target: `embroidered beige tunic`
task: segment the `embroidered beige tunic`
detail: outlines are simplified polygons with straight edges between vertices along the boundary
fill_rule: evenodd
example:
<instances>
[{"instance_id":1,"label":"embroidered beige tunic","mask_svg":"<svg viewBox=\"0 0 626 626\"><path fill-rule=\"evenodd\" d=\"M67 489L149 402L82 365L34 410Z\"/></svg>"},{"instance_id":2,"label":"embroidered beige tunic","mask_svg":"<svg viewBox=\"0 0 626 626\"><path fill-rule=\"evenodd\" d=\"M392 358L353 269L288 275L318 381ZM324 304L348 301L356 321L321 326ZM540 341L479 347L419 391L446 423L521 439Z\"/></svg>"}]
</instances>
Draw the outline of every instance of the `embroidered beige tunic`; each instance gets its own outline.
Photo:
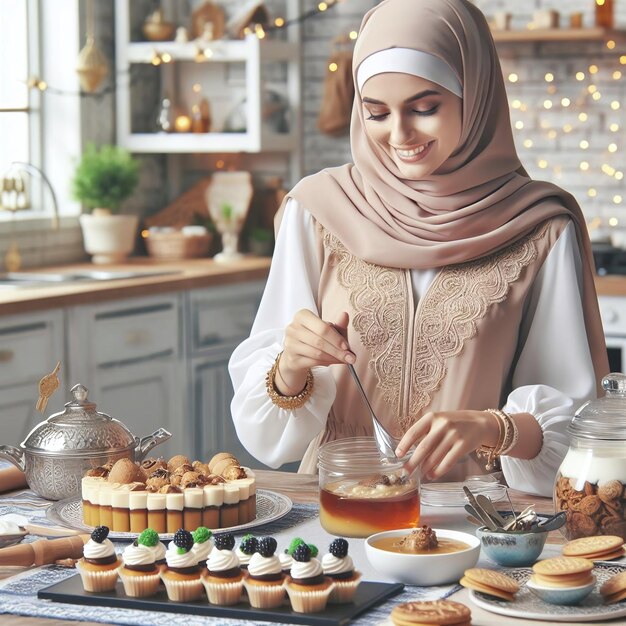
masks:
<instances>
[{"instance_id":1,"label":"embroidered beige tunic","mask_svg":"<svg viewBox=\"0 0 626 626\"><path fill-rule=\"evenodd\" d=\"M310 307L326 320L336 319L341 311L348 311L350 318L348 340L358 359L355 366L378 417L393 434L400 435L426 411L504 407L513 391L513 373L526 340L523 319L537 308L536 278L570 220L561 216L544 223L518 241L481 259L439 269L420 300L415 299L411 271L380 267L353 257L338 239L312 220L320 268L318 284ZM372 433L370 419L345 366L315 369L317 397L309 403L321 402L326 389L334 397L322 429L305 410L301 415L287 416L273 412L284 428L281 434L286 443L299 427L305 440L316 427L316 434L303 457L301 471L315 471L317 447L326 440ZM245 370L252 362L245 356L276 355L281 347L268 339L277 339L274 328L264 340L265 348L257 347L264 332L256 323L249 341L238 348L230 361L234 385L233 417L240 439L258 457L262 446L250 440L250 425L262 423L265 430L276 430L270 425L272 409L259 396ZM561 426L573 415L574 404L593 394L595 383L592 364L581 362L580 397L567 397L571 390L556 390L550 411L558 404ZM484 472L484 467L468 456L446 480ZM550 463L555 473L560 456L567 450L563 426L555 430L555 438L562 450L550 452ZM264 302L260 308L273 307L282 317L281 304ZM586 335L583 321L577 332L579 339ZM525 404L516 410L535 413ZM545 382L539 378L534 382L539 390ZM256 416L245 413L256 405ZM537 401L546 410L546 397ZM502 329L515 327L514 334ZM512 315L518 323L510 325ZM334 385L328 381L330 371ZM536 391L528 390L529 398Z\"/></svg>"}]
</instances>

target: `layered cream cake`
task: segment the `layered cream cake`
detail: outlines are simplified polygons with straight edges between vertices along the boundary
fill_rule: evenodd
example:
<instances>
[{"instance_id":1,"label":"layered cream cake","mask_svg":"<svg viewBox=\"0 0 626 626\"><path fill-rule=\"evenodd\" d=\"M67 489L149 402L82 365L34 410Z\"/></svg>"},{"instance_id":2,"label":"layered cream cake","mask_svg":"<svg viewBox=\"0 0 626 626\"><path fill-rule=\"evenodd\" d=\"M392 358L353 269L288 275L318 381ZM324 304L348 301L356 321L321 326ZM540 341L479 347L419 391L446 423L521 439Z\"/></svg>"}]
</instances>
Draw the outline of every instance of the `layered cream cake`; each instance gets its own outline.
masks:
<instances>
[{"instance_id":1,"label":"layered cream cake","mask_svg":"<svg viewBox=\"0 0 626 626\"><path fill-rule=\"evenodd\" d=\"M180 454L168 460L149 458L138 464L126 459L89 470L82 480L83 522L90 526L108 526L112 531L138 533L149 527L160 533L173 533L182 528L191 531L201 526L213 529L225 528L250 522L256 518L256 479L251 469L245 468L229 453L219 453L207 463L192 461Z\"/></svg>"}]
</instances>

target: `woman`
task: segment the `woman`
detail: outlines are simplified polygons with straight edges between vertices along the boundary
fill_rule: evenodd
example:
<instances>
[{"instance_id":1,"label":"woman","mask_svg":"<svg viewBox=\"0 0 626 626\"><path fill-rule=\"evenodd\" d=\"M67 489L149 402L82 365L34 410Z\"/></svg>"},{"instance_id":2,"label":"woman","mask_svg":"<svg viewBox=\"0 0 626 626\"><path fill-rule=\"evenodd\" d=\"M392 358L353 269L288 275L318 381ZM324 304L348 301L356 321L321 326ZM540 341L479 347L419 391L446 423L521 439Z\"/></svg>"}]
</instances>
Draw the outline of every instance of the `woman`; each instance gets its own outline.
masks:
<instances>
[{"instance_id":1,"label":"woman","mask_svg":"<svg viewBox=\"0 0 626 626\"><path fill-rule=\"evenodd\" d=\"M550 496L556 471L568 447L566 427L579 404L595 396L608 366L593 280L591 249L581 211L573 197L553 184L529 180L515 152L504 84L493 40L483 15L466 0L385 0L364 17L354 54L355 97L351 128L353 163L305 178L290 192L277 218L277 243L269 279L250 338L236 349L229 364L235 390L233 417L240 440L255 457L272 466L303 458L302 471L315 471L317 447L327 440L372 433L370 418L345 365L353 362L378 418L399 440L399 456L414 448L407 468L419 467L426 479L458 479L493 468L498 457L509 486L532 493Z\"/></svg>"}]
</instances>

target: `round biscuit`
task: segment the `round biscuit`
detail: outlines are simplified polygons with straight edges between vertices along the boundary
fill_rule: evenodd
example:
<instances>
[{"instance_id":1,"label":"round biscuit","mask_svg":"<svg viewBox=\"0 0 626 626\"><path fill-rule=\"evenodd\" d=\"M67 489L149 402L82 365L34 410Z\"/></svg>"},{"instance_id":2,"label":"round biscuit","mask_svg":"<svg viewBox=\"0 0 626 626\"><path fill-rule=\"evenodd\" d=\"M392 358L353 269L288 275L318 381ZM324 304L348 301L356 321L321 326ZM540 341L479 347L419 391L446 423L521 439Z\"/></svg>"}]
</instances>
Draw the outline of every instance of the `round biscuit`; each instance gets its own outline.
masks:
<instances>
[{"instance_id":1,"label":"round biscuit","mask_svg":"<svg viewBox=\"0 0 626 626\"><path fill-rule=\"evenodd\" d=\"M559 576L578 574L593 570L593 562L581 557L570 557L564 556L560 557L549 558L539 561L533 565L532 570L536 573L546 576L552 575Z\"/></svg>"},{"instance_id":2,"label":"round biscuit","mask_svg":"<svg viewBox=\"0 0 626 626\"><path fill-rule=\"evenodd\" d=\"M564 589L577 587L589 584L595 579L591 573L586 573L572 577L568 579L555 580L555 577L543 576L539 574L534 574L530 577L534 582L542 586L556 588Z\"/></svg>"},{"instance_id":3,"label":"round biscuit","mask_svg":"<svg viewBox=\"0 0 626 626\"><path fill-rule=\"evenodd\" d=\"M603 596L607 596L612 595L618 593L622 591L626 591L626 572L622 572L613 576L604 582L600 588L600 594Z\"/></svg>"},{"instance_id":4,"label":"round biscuit","mask_svg":"<svg viewBox=\"0 0 626 626\"><path fill-rule=\"evenodd\" d=\"M403 603L394 607L391 613L391 620L395 626L400 626L420 624L447 625L456 625L469 621L471 617L471 612L469 608L458 602L447 600L436 600L434 601L415 601Z\"/></svg>"},{"instance_id":5,"label":"round biscuit","mask_svg":"<svg viewBox=\"0 0 626 626\"><path fill-rule=\"evenodd\" d=\"M592 561L602 561L611 560L625 556L626 552L623 547L613 552L605 552L598 554L592 554L586 555L582 557Z\"/></svg>"},{"instance_id":6,"label":"round biscuit","mask_svg":"<svg viewBox=\"0 0 626 626\"><path fill-rule=\"evenodd\" d=\"M469 589L493 596L497 597L504 600L513 602L514 598L514 594L510 593L478 583L464 576L459 582L463 586Z\"/></svg>"},{"instance_id":7,"label":"round biscuit","mask_svg":"<svg viewBox=\"0 0 626 626\"><path fill-rule=\"evenodd\" d=\"M603 597L606 604L611 604L619 602L625 599L626 599L626 590L624 590L612 595Z\"/></svg>"},{"instance_id":8,"label":"round biscuit","mask_svg":"<svg viewBox=\"0 0 626 626\"><path fill-rule=\"evenodd\" d=\"M593 555L597 553L608 552L612 552L623 546L624 541L621 537L612 535L601 535L599 536L585 537L573 540L565 544L562 549L563 556L576 556L587 557L587 555Z\"/></svg>"},{"instance_id":9,"label":"round biscuit","mask_svg":"<svg viewBox=\"0 0 626 626\"><path fill-rule=\"evenodd\" d=\"M506 575L494 570L479 568L472 568L464 571L464 576L480 584L490 587L498 589L506 593L515 594L519 589L519 584L513 579Z\"/></svg>"}]
</instances>

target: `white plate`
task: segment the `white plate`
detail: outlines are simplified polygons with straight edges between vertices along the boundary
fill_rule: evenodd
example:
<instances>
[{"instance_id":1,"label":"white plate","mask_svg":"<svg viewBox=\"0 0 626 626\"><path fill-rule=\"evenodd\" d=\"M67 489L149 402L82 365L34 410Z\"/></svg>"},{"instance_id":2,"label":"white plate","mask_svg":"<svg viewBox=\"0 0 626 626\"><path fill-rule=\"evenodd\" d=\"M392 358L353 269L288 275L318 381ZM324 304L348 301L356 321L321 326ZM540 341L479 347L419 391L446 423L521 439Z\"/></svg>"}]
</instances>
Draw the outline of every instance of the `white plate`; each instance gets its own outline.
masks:
<instances>
[{"instance_id":1,"label":"white plate","mask_svg":"<svg viewBox=\"0 0 626 626\"><path fill-rule=\"evenodd\" d=\"M601 621L626 616L626 606L624 602L613 604L605 604L598 590L603 583L615 574L626 572L626 566L607 562L596 562L594 569L597 581L595 590L584 600L580 604L573 606L553 605L545 602L530 592L525 583L533 572L530 568L506 569L498 570L519 582L521 587L513 602L509 602L475 591L470 591L470 597L476 605L488 611L503 615L528 619L564 622L578 622Z\"/></svg>"},{"instance_id":2,"label":"white plate","mask_svg":"<svg viewBox=\"0 0 626 626\"><path fill-rule=\"evenodd\" d=\"M467 503L467 498L462 488L466 485L475 496L479 494L487 496L494 502L506 498L506 486L497 482L497 480L489 476L469 477L466 481L460 482L427 483L422 485L420 495L421 504L429 506L462 507Z\"/></svg>"},{"instance_id":3,"label":"white plate","mask_svg":"<svg viewBox=\"0 0 626 626\"><path fill-rule=\"evenodd\" d=\"M282 494L267 490L257 490L257 514L255 520L239 525L226 528L212 529L216 532L235 532L246 529L252 528L272 522L285 516L291 509L293 505L291 499ZM56 502L47 509L46 516L53 523L90 533L94 527L85 525L82 519L82 503L80 498L72 498ZM110 531L109 539L128 540L137 539L139 533ZM160 539L169 540L173 539L173 533L160 533Z\"/></svg>"}]
</instances>

